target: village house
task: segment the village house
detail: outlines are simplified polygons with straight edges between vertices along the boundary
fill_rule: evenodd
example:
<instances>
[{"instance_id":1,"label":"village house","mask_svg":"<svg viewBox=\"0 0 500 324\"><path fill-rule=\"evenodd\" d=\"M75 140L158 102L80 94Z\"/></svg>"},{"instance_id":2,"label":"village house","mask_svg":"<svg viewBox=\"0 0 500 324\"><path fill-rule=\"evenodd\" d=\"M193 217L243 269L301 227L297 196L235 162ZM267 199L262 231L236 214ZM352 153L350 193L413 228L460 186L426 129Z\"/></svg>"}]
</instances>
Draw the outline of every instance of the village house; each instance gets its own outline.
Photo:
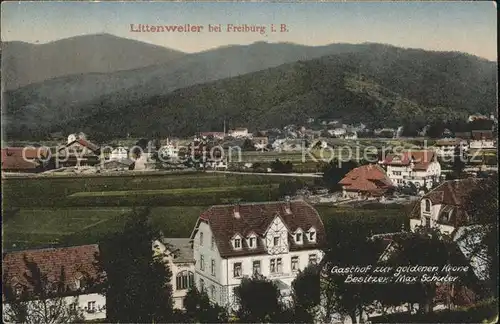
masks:
<instances>
[{"instance_id":1,"label":"village house","mask_svg":"<svg viewBox=\"0 0 500 324\"><path fill-rule=\"evenodd\" d=\"M92 166L100 163L101 157L101 151L99 146L87 140L83 134L78 135L72 134L68 136L67 144L58 148L56 161L59 165L55 167L80 166Z\"/></svg>"},{"instance_id":2,"label":"village house","mask_svg":"<svg viewBox=\"0 0 500 324\"><path fill-rule=\"evenodd\" d=\"M435 146L435 150L438 157L446 158L447 157L454 157L458 150L461 154L465 154L468 150L468 145L467 141L459 138L452 138L448 139L443 139L436 141Z\"/></svg>"},{"instance_id":3,"label":"village house","mask_svg":"<svg viewBox=\"0 0 500 324\"><path fill-rule=\"evenodd\" d=\"M403 186L409 183L411 183L418 188L425 188L429 189L439 182L441 177L441 165L437 160L437 156L435 152L431 150L426 150L422 151L409 151L398 154L391 154L386 157L385 160L378 162L386 168L387 174L395 186Z\"/></svg>"},{"instance_id":4,"label":"village house","mask_svg":"<svg viewBox=\"0 0 500 324\"><path fill-rule=\"evenodd\" d=\"M67 305L81 309L85 320L106 319L106 299L96 287L101 278L95 266L96 256L99 251L98 245L83 245L81 246L18 251L4 253L2 262L3 272L3 287L7 285L13 288L17 296L26 296L30 303L30 311L36 312L40 311L36 305L34 292L34 288L26 276L33 276L25 261L34 262L40 269L42 275L46 275L50 285L64 285L63 292L51 298L63 298ZM4 313L10 306L3 295Z\"/></svg>"},{"instance_id":5,"label":"village house","mask_svg":"<svg viewBox=\"0 0 500 324\"><path fill-rule=\"evenodd\" d=\"M200 135L203 139L203 137L208 138L213 138L219 140L223 140L226 136L225 132L201 132Z\"/></svg>"},{"instance_id":6,"label":"village house","mask_svg":"<svg viewBox=\"0 0 500 324\"><path fill-rule=\"evenodd\" d=\"M229 136L236 138L246 138L252 136L249 133L247 128L236 128L234 129L229 131Z\"/></svg>"},{"instance_id":7,"label":"village house","mask_svg":"<svg viewBox=\"0 0 500 324\"><path fill-rule=\"evenodd\" d=\"M446 181L426 194L420 199L420 203L414 207L410 215L410 227L412 230L417 226L438 227L442 233L451 234L460 227L470 224L472 220L466 210L466 197L477 185L481 179L475 178L466 178L468 179L452 180Z\"/></svg>"},{"instance_id":8,"label":"village house","mask_svg":"<svg viewBox=\"0 0 500 324\"><path fill-rule=\"evenodd\" d=\"M473 149L496 149L496 143L493 135L493 131L491 130L473 130L471 133L472 137L470 141L470 148Z\"/></svg>"},{"instance_id":9,"label":"village house","mask_svg":"<svg viewBox=\"0 0 500 324\"><path fill-rule=\"evenodd\" d=\"M195 260L193 256L193 249L189 238L162 238L153 242L153 250L155 255L162 256L169 268L172 274L170 285L172 286L172 295L174 303L174 308L179 309L184 309L184 298L189 290L194 284Z\"/></svg>"},{"instance_id":10,"label":"village house","mask_svg":"<svg viewBox=\"0 0 500 324\"><path fill-rule=\"evenodd\" d=\"M346 175L339 183L342 187L342 196L346 198L379 197L390 194L394 191L395 187L383 168L377 165L370 164L355 168L346 174Z\"/></svg>"},{"instance_id":11,"label":"village house","mask_svg":"<svg viewBox=\"0 0 500 324\"><path fill-rule=\"evenodd\" d=\"M358 132L353 131L349 131L344 134L339 136L340 138L348 140L356 140L358 138L357 133Z\"/></svg>"},{"instance_id":12,"label":"village house","mask_svg":"<svg viewBox=\"0 0 500 324\"><path fill-rule=\"evenodd\" d=\"M331 129L326 131L332 136L339 137L346 134L347 130L344 128L334 128L336 129Z\"/></svg>"},{"instance_id":13,"label":"village house","mask_svg":"<svg viewBox=\"0 0 500 324\"><path fill-rule=\"evenodd\" d=\"M212 301L220 305L233 309L238 307L233 290L241 283L242 278L260 274L276 282L285 300L290 297L291 285L299 270L303 270L307 265L319 263L323 256L322 247L326 240L324 226L316 210L305 201L290 201L286 202L271 202L213 206L201 214L190 237L193 243L194 257L196 261L195 282L198 287L205 290Z\"/></svg>"},{"instance_id":14,"label":"village house","mask_svg":"<svg viewBox=\"0 0 500 324\"><path fill-rule=\"evenodd\" d=\"M11 172L34 173L45 171L51 162L51 153L48 148L38 147L9 147L1 149L2 172Z\"/></svg>"},{"instance_id":15,"label":"village house","mask_svg":"<svg viewBox=\"0 0 500 324\"><path fill-rule=\"evenodd\" d=\"M126 159L129 157L127 149L123 147L118 147L114 149L111 152L109 159L112 160L121 160Z\"/></svg>"}]
</instances>

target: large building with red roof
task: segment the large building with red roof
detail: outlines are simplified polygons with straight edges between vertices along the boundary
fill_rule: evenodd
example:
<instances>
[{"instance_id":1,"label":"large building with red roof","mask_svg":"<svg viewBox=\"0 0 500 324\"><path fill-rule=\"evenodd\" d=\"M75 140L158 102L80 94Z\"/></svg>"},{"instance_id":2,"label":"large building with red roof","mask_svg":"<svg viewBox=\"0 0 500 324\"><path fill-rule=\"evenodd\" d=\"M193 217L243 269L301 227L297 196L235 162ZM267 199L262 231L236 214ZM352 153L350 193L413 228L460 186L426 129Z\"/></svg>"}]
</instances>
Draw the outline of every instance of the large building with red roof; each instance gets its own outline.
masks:
<instances>
[{"instance_id":1,"label":"large building with red roof","mask_svg":"<svg viewBox=\"0 0 500 324\"><path fill-rule=\"evenodd\" d=\"M204 288L213 302L231 308L238 307L234 298L234 288L240 284L242 278L260 274L276 282L282 294L287 295L291 290L291 284L298 273L312 263L317 263L323 258L322 248L326 241L323 223L317 211L305 201L290 201L288 202L271 202L213 206L201 214L191 235L195 261L195 284L200 288Z\"/></svg>"},{"instance_id":2,"label":"large building with red roof","mask_svg":"<svg viewBox=\"0 0 500 324\"><path fill-rule=\"evenodd\" d=\"M2 285L10 287L14 296L3 295L3 302L8 306L9 298L25 298L30 301L39 297L34 283L40 281L40 277L33 274L31 264L35 263L48 285L57 288L52 298L64 298L67 304L82 309L85 320L106 319L106 297L99 292L98 284L102 278L101 274L95 266L96 256L99 252L98 244L68 247L37 249L3 253L2 261L3 275Z\"/></svg>"},{"instance_id":3,"label":"large building with red roof","mask_svg":"<svg viewBox=\"0 0 500 324\"><path fill-rule=\"evenodd\" d=\"M413 230L417 226L439 227L442 232L446 234L453 234L456 229L471 224L471 219L466 208L468 194L477 187L478 183L483 179L473 178L454 180L445 181L437 187L426 194L422 197L419 204L415 205L410 215L410 226Z\"/></svg>"},{"instance_id":4,"label":"large building with red roof","mask_svg":"<svg viewBox=\"0 0 500 324\"><path fill-rule=\"evenodd\" d=\"M440 182L441 176L441 166L437 159L437 154L433 150L413 151L410 150L405 152L390 154L383 160L379 162L386 170L389 178L395 186L403 186L411 183L418 188L431 188L436 184Z\"/></svg>"},{"instance_id":5,"label":"large building with red roof","mask_svg":"<svg viewBox=\"0 0 500 324\"><path fill-rule=\"evenodd\" d=\"M391 193L395 188L392 182L387 175L384 169L377 165L367 165L361 166L350 171L346 175L339 183L342 186L343 196L352 198L363 197L379 197Z\"/></svg>"},{"instance_id":6,"label":"large building with red roof","mask_svg":"<svg viewBox=\"0 0 500 324\"><path fill-rule=\"evenodd\" d=\"M7 147L1 149L1 154L2 172L14 172L33 173L40 172L45 170L44 166L51 159L51 153L49 149L45 147Z\"/></svg>"}]
</instances>

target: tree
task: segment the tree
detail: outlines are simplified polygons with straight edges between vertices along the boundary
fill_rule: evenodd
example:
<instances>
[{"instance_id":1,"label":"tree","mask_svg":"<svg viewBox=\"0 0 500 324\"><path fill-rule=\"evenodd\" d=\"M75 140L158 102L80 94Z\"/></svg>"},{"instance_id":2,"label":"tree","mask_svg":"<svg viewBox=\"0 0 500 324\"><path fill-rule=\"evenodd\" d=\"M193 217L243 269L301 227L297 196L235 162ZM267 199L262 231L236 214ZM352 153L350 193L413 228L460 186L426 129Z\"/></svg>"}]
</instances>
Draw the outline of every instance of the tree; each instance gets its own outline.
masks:
<instances>
[{"instance_id":1,"label":"tree","mask_svg":"<svg viewBox=\"0 0 500 324\"><path fill-rule=\"evenodd\" d=\"M345 176L348 172L357 167L358 167L358 163L354 161L350 160L345 162L340 162L336 160L332 160L323 170L323 179L326 186L332 191L336 191L341 189L339 183Z\"/></svg>"},{"instance_id":2,"label":"tree","mask_svg":"<svg viewBox=\"0 0 500 324\"><path fill-rule=\"evenodd\" d=\"M205 323L224 323L228 321L228 318L226 309L218 305L211 302L205 290L201 292L193 285L187 293L184 299L185 312L186 316L186 322Z\"/></svg>"},{"instance_id":3,"label":"tree","mask_svg":"<svg viewBox=\"0 0 500 324\"><path fill-rule=\"evenodd\" d=\"M107 299L107 320L114 322L134 322L141 323L166 321L172 314L172 289L170 285L171 272L167 265L157 256L153 256L152 245L153 240L158 237L148 221L149 209L134 209L134 211L129 215L123 231L115 234L101 244L101 252L98 258L100 267L106 272L106 280L104 286Z\"/></svg>"},{"instance_id":4,"label":"tree","mask_svg":"<svg viewBox=\"0 0 500 324\"><path fill-rule=\"evenodd\" d=\"M10 275L5 271L3 275L3 293L5 304L3 311L3 317L5 323L50 324L69 323L82 322L84 318L82 310L77 307L73 307L73 305L78 305L78 297L73 297L71 304L65 297L67 293L65 285L65 281L64 268L61 268L59 278L55 281L49 280L48 275L42 272L38 265L34 262L29 261L25 256L24 263L29 271L24 274L29 286L33 289L24 289L20 292L17 287L12 287L8 279Z\"/></svg>"},{"instance_id":5,"label":"tree","mask_svg":"<svg viewBox=\"0 0 500 324\"><path fill-rule=\"evenodd\" d=\"M278 287L271 281L262 276L257 275L251 278L243 278L240 285L235 288L235 293L239 306L237 311L237 315L241 322L246 323L250 323L273 322L278 320L283 308L280 302L281 297Z\"/></svg>"},{"instance_id":6,"label":"tree","mask_svg":"<svg viewBox=\"0 0 500 324\"><path fill-rule=\"evenodd\" d=\"M294 315L295 321L303 323L312 323L316 317L316 311L315 307L319 305L320 301L320 274L318 266L312 265L304 269L305 270L300 272L292 283L294 307Z\"/></svg>"},{"instance_id":7,"label":"tree","mask_svg":"<svg viewBox=\"0 0 500 324\"><path fill-rule=\"evenodd\" d=\"M476 258L485 264L487 269L486 274L489 292L493 297L498 298L498 234L498 181L497 174L493 176L479 181L476 188L471 191L466 199L468 208L467 212L471 217L473 222L477 224L464 231L464 234L461 239L467 241L471 253L471 257Z\"/></svg>"},{"instance_id":8,"label":"tree","mask_svg":"<svg viewBox=\"0 0 500 324\"><path fill-rule=\"evenodd\" d=\"M275 172L279 173L283 172L283 171L285 167L283 163L278 159L274 160L276 161L271 162L271 164L270 166L273 172Z\"/></svg>"},{"instance_id":9,"label":"tree","mask_svg":"<svg viewBox=\"0 0 500 324\"><path fill-rule=\"evenodd\" d=\"M465 166L466 165L464 161L464 153L460 148L460 146L456 146L454 154L452 164L452 169L453 175L455 179L459 179L463 177L463 174Z\"/></svg>"},{"instance_id":10,"label":"tree","mask_svg":"<svg viewBox=\"0 0 500 324\"><path fill-rule=\"evenodd\" d=\"M251 140L247 138L248 139L245 139L242 145L242 150L245 151L253 151L255 150L255 146Z\"/></svg>"}]
</instances>

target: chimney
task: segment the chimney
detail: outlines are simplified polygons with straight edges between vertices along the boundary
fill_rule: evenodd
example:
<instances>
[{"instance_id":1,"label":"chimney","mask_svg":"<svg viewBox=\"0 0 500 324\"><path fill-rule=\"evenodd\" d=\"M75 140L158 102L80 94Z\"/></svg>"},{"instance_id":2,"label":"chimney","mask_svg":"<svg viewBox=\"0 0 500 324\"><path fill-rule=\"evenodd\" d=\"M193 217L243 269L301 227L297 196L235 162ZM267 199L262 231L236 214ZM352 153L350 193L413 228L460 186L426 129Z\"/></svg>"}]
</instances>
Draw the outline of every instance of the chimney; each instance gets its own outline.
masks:
<instances>
[{"instance_id":1,"label":"chimney","mask_svg":"<svg viewBox=\"0 0 500 324\"><path fill-rule=\"evenodd\" d=\"M239 204L236 204L234 207L233 211L234 215L234 218L239 219L240 219L241 215L240 217L239 206L240 208Z\"/></svg>"},{"instance_id":2,"label":"chimney","mask_svg":"<svg viewBox=\"0 0 500 324\"><path fill-rule=\"evenodd\" d=\"M289 215L292 214L291 210L291 206L290 199L287 199L285 202L284 206L285 214Z\"/></svg>"}]
</instances>

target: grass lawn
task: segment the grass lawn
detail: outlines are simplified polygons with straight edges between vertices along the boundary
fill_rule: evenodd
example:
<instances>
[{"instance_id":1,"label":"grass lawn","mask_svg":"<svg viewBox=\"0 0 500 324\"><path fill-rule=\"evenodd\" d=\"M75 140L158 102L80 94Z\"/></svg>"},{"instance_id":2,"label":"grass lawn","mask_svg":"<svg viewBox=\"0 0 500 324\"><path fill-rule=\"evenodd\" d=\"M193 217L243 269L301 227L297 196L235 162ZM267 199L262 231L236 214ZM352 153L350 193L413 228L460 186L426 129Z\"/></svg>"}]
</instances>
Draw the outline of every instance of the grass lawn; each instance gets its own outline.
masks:
<instances>
[{"instance_id":1,"label":"grass lawn","mask_svg":"<svg viewBox=\"0 0 500 324\"><path fill-rule=\"evenodd\" d=\"M125 219L124 215L132 210L128 208L86 208L80 209L57 208L51 209L47 208L29 209L22 209L4 221L4 247L12 248L14 243L17 248L31 248L55 244L74 245L98 243L107 237L111 233L118 232L123 228ZM174 206L170 207L151 207L151 222L154 228L161 230L166 237L189 237L199 216L209 206ZM383 219L382 223L387 222L387 227L394 226L395 221L397 228L405 220L407 206L393 206L389 208L367 209L346 207L342 208L318 205L316 208L322 218L326 228L338 221L347 222L364 217L369 222Z\"/></svg>"}]
</instances>

